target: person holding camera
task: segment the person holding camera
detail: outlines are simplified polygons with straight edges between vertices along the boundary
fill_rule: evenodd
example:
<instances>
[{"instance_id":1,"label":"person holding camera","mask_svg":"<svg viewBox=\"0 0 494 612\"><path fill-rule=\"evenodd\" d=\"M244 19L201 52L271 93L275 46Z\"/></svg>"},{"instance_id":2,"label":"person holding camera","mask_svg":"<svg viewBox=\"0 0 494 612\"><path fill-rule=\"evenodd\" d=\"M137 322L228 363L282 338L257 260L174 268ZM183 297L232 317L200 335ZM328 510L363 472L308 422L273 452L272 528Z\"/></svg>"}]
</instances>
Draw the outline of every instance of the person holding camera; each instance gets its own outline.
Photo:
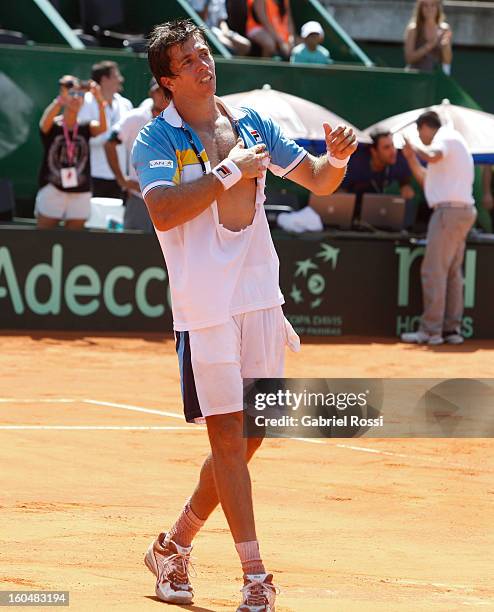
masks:
<instances>
[{"instance_id":1,"label":"person holding camera","mask_svg":"<svg viewBox=\"0 0 494 612\"><path fill-rule=\"evenodd\" d=\"M105 103L98 85L93 81L82 83L76 77L67 74L59 80L59 94L45 109L39 124L43 150L43 158L39 174L39 188L35 203L35 212L38 227L44 229L55 228L63 220L67 229L83 229L85 221L89 218L91 197L89 139L106 131ZM90 91L98 102L99 116L98 121L84 122L78 121L78 114L83 102L86 91Z\"/></svg>"}]
</instances>

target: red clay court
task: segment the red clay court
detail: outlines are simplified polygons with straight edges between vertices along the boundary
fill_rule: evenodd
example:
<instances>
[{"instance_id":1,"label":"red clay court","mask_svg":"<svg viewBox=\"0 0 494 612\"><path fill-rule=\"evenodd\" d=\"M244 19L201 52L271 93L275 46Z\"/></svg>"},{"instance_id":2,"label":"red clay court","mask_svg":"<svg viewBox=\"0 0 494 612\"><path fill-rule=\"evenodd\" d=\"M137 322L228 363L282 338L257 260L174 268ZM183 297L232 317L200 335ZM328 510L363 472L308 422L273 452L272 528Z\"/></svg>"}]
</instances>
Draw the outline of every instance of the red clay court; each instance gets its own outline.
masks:
<instances>
[{"instance_id":1,"label":"red clay court","mask_svg":"<svg viewBox=\"0 0 494 612\"><path fill-rule=\"evenodd\" d=\"M0 340L1 394L0 457L4 466L1 509L3 551L0 572L1 590L70 590L70 610L159 610L166 606L155 598L153 577L141 562L149 541L173 519L186 498L208 447L206 432L198 426L185 424L181 414L177 362L172 338L156 335L127 337L35 332L4 334ZM267 440L251 465L260 548L282 591L276 612L438 611L494 609L492 548L494 445L491 439L353 439L331 440ZM494 342L473 340L460 347L428 348L402 345L389 340L351 340L303 345L301 355L288 355L287 377L494 377ZM194 550L196 603L185 610L223 612L237 606L241 579L237 556L223 514L218 509L197 538Z\"/></svg>"}]
</instances>

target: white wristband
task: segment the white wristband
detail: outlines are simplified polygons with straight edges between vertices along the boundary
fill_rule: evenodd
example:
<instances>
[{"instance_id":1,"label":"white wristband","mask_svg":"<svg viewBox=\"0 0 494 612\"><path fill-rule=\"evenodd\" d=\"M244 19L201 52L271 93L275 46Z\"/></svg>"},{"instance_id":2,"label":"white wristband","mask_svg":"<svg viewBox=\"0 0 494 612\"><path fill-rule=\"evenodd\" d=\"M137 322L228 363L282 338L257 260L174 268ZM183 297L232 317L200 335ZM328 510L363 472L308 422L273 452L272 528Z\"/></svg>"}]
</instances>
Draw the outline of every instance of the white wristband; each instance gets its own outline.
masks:
<instances>
[{"instance_id":1,"label":"white wristband","mask_svg":"<svg viewBox=\"0 0 494 612\"><path fill-rule=\"evenodd\" d=\"M217 165L217 166L212 169L212 173L219 179L223 186L225 190L230 188L239 181L242 177L242 172L234 162L230 158L226 158Z\"/></svg>"},{"instance_id":2,"label":"white wristband","mask_svg":"<svg viewBox=\"0 0 494 612\"><path fill-rule=\"evenodd\" d=\"M328 162L334 167L338 168L342 168L346 167L350 158L350 156L349 156L344 159L339 159L331 155L328 150L327 154Z\"/></svg>"}]
</instances>

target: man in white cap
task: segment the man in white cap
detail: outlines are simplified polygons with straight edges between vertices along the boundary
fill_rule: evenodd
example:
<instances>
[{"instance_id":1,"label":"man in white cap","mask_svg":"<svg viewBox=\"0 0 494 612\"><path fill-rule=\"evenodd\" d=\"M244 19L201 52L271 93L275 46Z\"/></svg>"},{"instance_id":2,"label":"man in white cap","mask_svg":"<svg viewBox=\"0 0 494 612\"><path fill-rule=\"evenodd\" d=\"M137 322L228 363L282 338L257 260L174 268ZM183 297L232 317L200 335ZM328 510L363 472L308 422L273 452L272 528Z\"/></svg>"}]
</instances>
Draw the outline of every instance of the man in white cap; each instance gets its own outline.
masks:
<instances>
[{"instance_id":1,"label":"man in white cap","mask_svg":"<svg viewBox=\"0 0 494 612\"><path fill-rule=\"evenodd\" d=\"M301 37L304 41L293 49L290 59L290 63L332 64L329 52L326 48L321 45L324 39L324 31L320 23L316 21L309 21L304 24L301 29Z\"/></svg>"}]
</instances>

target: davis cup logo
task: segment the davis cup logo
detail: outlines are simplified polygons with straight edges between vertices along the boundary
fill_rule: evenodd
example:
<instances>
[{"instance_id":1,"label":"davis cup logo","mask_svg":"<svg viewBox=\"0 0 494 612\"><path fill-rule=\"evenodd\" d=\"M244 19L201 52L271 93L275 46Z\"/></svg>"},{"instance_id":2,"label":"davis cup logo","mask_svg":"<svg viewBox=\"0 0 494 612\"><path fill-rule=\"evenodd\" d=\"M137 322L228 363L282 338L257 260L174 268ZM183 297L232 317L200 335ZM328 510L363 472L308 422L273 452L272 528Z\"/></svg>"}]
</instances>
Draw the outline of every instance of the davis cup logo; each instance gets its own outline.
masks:
<instances>
[{"instance_id":1,"label":"davis cup logo","mask_svg":"<svg viewBox=\"0 0 494 612\"><path fill-rule=\"evenodd\" d=\"M296 268L291 291L289 295L295 304L307 303L311 309L318 308L322 303L324 299L324 293L326 288L325 271L326 266L330 264L333 271L336 267L340 250L326 243L320 243L321 250L314 257L295 262Z\"/></svg>"}]
</instances>

